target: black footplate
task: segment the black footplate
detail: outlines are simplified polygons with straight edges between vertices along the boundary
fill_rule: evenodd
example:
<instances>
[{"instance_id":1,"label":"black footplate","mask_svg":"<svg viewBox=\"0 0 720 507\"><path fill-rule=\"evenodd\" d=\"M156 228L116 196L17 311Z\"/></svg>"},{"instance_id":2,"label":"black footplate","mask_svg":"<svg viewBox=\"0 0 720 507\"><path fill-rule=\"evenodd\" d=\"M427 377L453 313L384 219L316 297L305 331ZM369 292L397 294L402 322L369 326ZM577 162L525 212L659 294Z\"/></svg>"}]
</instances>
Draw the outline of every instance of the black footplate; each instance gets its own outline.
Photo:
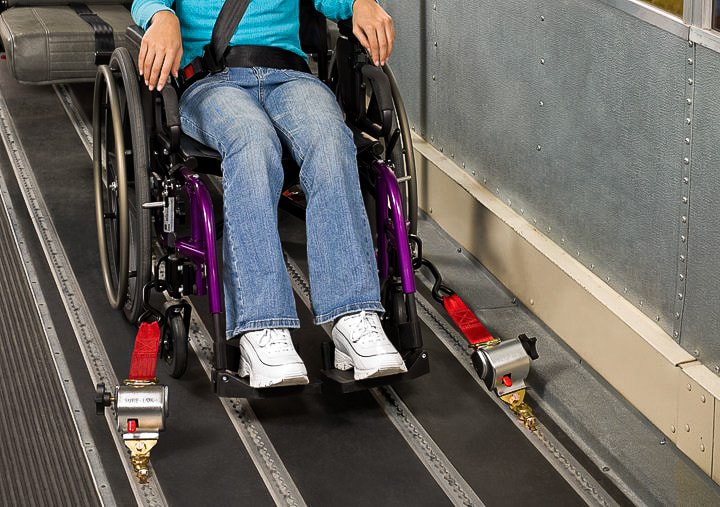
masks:
<instances>
[{"instance_id":1,"label":"black footplate","mask_svg":"<svg viewBox=\"0 0 720 507\"><path fill-rule=\"evenodd\" d=\"M408 371L404 373L356 381L353 376L352 370L344 371L333 368L331 361L328 368L321 370L321 380L302 385L256 388L250 386L248 379L239 377L237 373L226 371L213 371L214 391L218 397L231 397L254 399L263 399L297 395L327 393L346 394L417 378L430 372L428 356L426 351L419 349L406 356L405 361ZM327 358L333 357L333 347L332 342L323 344L323 354L325 365L328 366Z\"/></svg>"},{"instance_id":2,"label":"black footplate","mask_svg":"<svg viewBox=\"0 0 720 507\"><path fill-rule=\"evenodd\" d=\"M321 372L323 392L344 394L409 380L414 379L426 374L430 371L428 355L425 350L419 349L408 354L404 359L408 372L356 381L353 376L353 370L344 371L333 368L334 347L332 342L324 342L323 347L323 360L325 367Z\"/></svg>"}]
</instances>

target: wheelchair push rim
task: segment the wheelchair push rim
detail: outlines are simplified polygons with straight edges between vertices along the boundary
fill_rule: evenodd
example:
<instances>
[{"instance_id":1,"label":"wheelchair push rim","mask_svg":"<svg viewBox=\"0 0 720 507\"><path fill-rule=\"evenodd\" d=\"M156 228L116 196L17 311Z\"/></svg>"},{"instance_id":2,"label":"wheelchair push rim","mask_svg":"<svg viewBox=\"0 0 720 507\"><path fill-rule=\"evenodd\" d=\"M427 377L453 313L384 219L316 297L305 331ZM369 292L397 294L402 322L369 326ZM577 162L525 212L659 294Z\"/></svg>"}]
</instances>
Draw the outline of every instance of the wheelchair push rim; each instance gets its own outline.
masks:
<instances>
[{"instance_id":1,"label":"wheelchair push rim","mask_svg":"<svg viewBox=\"0 0 720 507\"><path fill-rule=\"evenodd\" d=\"M128 281L129 251L129 224L127 190L127 177L125 156L115 157L111 162L108 156L108 129L112 128L114 153L125 154L125 149L120 104L115 79L109 65L100 65L96 77L93 104L93 165L96 223L101 266L107 298L113 309L119 309L125 303ZM111 122L107 122L109 112Z\"/></svg>"},{"instance_id":2,"label":"wheelchair push rim","mask_svg":"<svg viewBox=\"0 0 720 507\"><path fill-rule=\"evenodd\" d=\"M103 279L110 304L114 309L122 308L125 318L135 324L143 311L142 289L151 278L151 213L142 206L150 200L149 175L150 159L140 91L139 77L132 57L127 49L120 47L113 52L109 65L98 69L93 109L94 169L99 176L95 188L98 237ZM121 222L127 219L127 234L122 233Z\"/></svg>"}]
</instances>

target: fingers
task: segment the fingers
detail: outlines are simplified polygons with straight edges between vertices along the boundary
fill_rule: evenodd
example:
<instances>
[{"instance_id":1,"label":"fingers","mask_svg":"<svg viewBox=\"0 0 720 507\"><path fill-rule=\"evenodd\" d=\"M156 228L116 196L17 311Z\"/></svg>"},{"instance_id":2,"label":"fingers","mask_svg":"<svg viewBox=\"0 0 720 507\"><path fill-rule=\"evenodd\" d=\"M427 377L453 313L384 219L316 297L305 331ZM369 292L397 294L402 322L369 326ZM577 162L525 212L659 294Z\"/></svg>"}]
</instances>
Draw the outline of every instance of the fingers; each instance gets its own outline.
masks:
<instances>
[{"instance_id":1,"label":"fingers","mask_svg":"<svg viewBox=\"0 0 720 507\"><path fill-rule=\"evenodd\" d=\"M395 36L392 18L376 3L372 1L357 0L354 5L353 18L353 32L363 46L369 51L371 59L375 65L384 65L389 57L392 51Z\"/></svg>"}]
</instances>

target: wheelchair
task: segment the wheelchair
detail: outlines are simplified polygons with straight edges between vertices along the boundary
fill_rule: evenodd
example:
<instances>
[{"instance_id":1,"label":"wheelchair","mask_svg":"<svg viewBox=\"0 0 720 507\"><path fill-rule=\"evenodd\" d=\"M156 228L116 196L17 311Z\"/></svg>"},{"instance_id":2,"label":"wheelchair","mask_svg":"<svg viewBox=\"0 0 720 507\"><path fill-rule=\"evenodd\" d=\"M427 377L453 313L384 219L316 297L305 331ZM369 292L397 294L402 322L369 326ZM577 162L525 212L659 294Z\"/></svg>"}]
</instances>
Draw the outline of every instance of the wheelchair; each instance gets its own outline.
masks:
<instances>
[{"instance_id":1,"label":"wheelchair","mask_svg":"<svg viewBox=\"0 0 720 507\"><path fill-rule=\"evenodd\" d=\"M423 375L430 370L416 310L414 271L420 265L413 256L417 239L417 195L411 135L397 84L389 67L376 68L352 33L351 20L337 23L337 31L308 1L301 6L301 43L318 75L335 93L356 141L361 185L373 229L383 305L387 311L382 320L384 329L406 362L408 373L355 382L351 373L333 369L333 342L323 343L321 381L304 386L293 386L256 390L238 376L239 348L226 339L222 322L222 276L219 268L217 220L209 178L221 176L220 155L181 132L177 86L165 86L161 92L147 90L135 67L143 30L135 26L127 29L128 44L113 51L109 64L98 66L93 101L93 163L97 230L102 274L109 304L133 324L154 314L161 325L160 357L171 377L180 378L186 370L191 306L188 295L207 296L209 312L212 316L213 360L212 385L217 396L254 398L292 391L350 392ZM297 190L299 168L286 156L283 205L302 216L302 199ZM152 290L163 293L166 300L161 311L150 304Z\"/></svg>"}]
</instances>

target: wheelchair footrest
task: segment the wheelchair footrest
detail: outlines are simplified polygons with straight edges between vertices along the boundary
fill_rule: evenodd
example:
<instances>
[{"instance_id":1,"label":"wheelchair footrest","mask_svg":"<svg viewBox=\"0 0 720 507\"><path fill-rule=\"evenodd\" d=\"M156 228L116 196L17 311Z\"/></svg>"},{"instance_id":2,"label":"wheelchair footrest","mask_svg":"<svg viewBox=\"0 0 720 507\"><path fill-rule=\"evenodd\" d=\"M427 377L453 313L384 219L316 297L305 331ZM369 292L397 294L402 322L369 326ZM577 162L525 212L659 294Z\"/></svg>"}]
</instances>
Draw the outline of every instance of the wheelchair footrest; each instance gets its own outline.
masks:
<instances>
[{"instance_id":1,"label":"wheelchair footrest","mask_svg":"<svg viewBox=\"0 0 720 507\"><path fill-rule=\"evenodd\" d=\"M321 392L322 385L318 382L303 385L257 388L250 386L248 379L239 377L237 373L226 371L213 371L213 380L214 390L217 396L222 397L231 397L254 399L263 399L303 394L316 394Z\"/></svg>"},{"instance_id":2,"label":"wheelchair footrest","mask_svg":"<svg viewBox=\"0 0 720 507\"><path fill-rule=\"evenodd\" d=\"M321 371L323 392L344 394L363 390L404 381L414 379L426 374L430 371L428 355L425 350L419 349L409 354L405 360L408 372L403 373L355 381L351 370L344 371L333 368L325 369Z\"/></svg>"}]
</instances>

